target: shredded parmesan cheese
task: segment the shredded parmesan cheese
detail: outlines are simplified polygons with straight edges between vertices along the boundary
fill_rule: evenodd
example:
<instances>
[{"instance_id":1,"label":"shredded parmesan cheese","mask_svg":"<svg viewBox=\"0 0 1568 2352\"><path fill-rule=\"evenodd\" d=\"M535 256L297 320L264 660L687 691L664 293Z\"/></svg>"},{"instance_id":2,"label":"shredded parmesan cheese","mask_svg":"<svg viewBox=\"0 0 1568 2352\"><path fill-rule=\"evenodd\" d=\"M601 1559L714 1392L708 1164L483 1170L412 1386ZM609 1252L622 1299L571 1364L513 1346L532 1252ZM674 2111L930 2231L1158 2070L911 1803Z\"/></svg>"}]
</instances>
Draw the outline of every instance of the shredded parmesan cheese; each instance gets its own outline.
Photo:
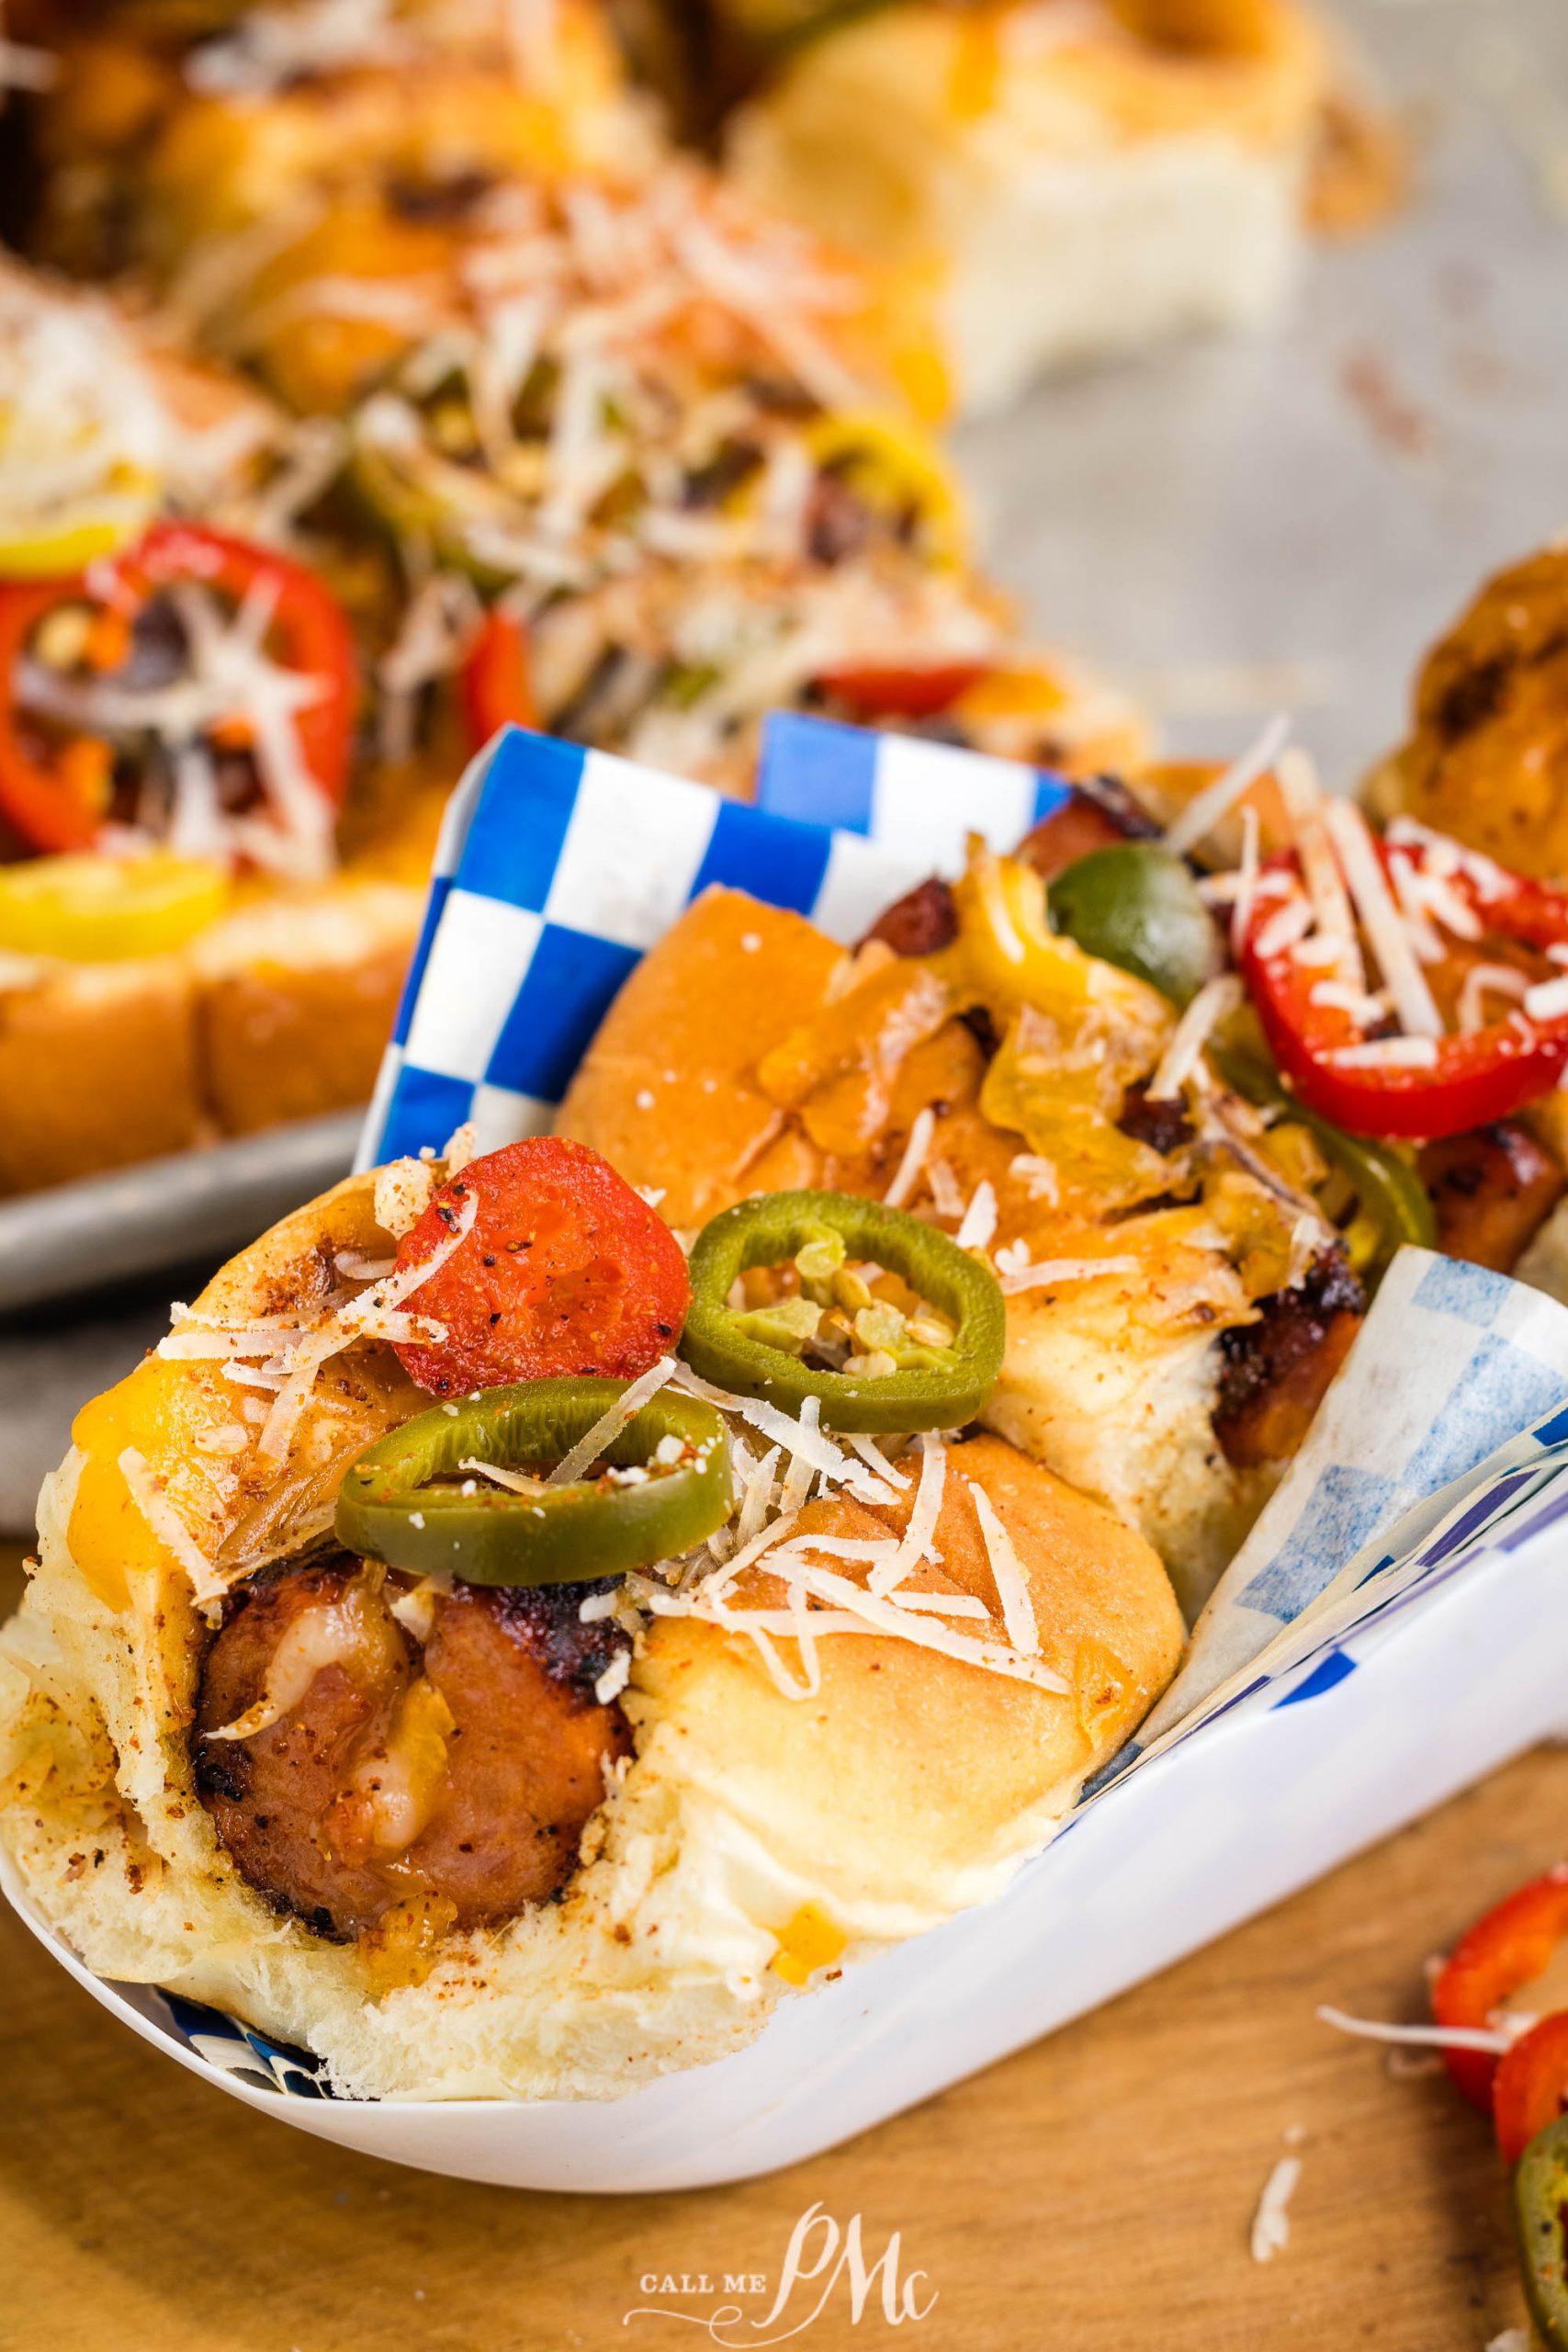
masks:
<instances>
[{"instance_id":1,"label":"shredded parmesan cheese","mask_svg":"<svg viewBox=\"0 0 1568 2352\"><path fill-rule=\"evenodd\" d=\"M907 1489L910 1483L908 1475L896 1467L871 1437L856 1435L851 1437L850 1442L854 1452L875 1474L879 1479L895 1488Z\"/></svg>"},{"instance_id":2,"label":"shredded parmesan cheese","mask_svg":"<svg viewBox=\"0 0 1568 2352\"><path fill-rule=\"evenodd\" d=\"M1273 766L1290 740L1291 723L1282 713L1270 718L1250 748L1217 778L1195 797L1165 834L1165 847L1183 856L1210 833L1244 793Z\"/></svg>"},{"instance_id":3,"label":"shredded parmesan cheese","mask_svg":"<svg viewBox=\"0 0 1568 2352\"><path fill-rule=\"evenodd\" d=\"M1141 1272L1142 1261L1133 1256L1110 1256L1102 1258L1061 1259L1018 1266L1015 1262L1010 1271L999 1272L998 1280L1004 1295L1011 1295L1033 1289Z\"/></svg>"},{"instance_id":4,"label":"shredded parmesan cheese","mask_svg":"<svg viewBox=\"0 0 1568 2352\"><path fill-rule=\"evenodd\" d=\"M1014 1546L987 1492L976 1482L964 1480L973 1503L995 1582L1010 1642L1021 1656L1038 1656L1041 1645L1038 1623L1025 1577Z\"/></svg>"},{"instance_id":5,"label":"shredded parmesan cheese","mask_svg":"<svg viewBox=\"0 0 1568 2352\"><path fill-rule=\"evenodd\" d=\"M966 1210L964 1199L949 1162L940 1158L928 1164L926 1171L933 1206L938 1216L948 1222L961 1222Z\"/></svg>"},{"instance_id":6,"label":"shredded parmesan cheese","mask_svg":"<svg viewBox=\"0 0 1568 2352\"><path fill-rule=\"evenodd\" d=\"M1394 1010L1404 1030L1409 1036L1435 1038L1443 1035L1443 1022L1390 889L1364 817L1351 802L1340 800L1325 804L1323 819L1340 860L1352 898L1393 1001Z\"/></svg>"},{"instance_id":7,"label":"shredded parmesan cheese","mask_svg":"<svg viewBox=\"0 0 1568 2352\"><path fill-rule=\"evenodd\" d=\"M1290 2234L1288 2206L1301 2177L1302 2165L1299 2156L1285 2155L1276 2163L1266 2182L1251 2228L1249 2247L1255 2262L1265 2263L1288 2245Z\"/></svg>"},{"instance_id":8,"label":"shredded parmesan cheese","mask_svg":"<svg viewBox=\"0 0 1568 2352\"><path fill-rule=\"evenodd\" d=\"M1239 957L1250 927L1258 892L1259 860L1259 820L1256 808L1250 804L1241 808L1242 851L1229 926L1230 942L1233 957Z\"/></svg>"},{"instance_id":9,"label":"shredded parmesan cheese","mask_svg":"<svg viewBox=\"0 0 1568 2352\"><path fill-rule=\"evenodd\" d=\"M428 1206L435 1189L434 1174L429 1164L408 1157L387 1164L377 1171L373 1194L373 1216L379 1228L399 1239L414 1227Z\"/></svg>"},{"instance_id":10,"label":"shredded parmesan cheese","mask_svg":"<svg viewBox=\"0 0 1568 2352\"><path fill-rule=\"evenodd\" d=\"M1335 1049L1325 1057L1335 1066L1348 1069L1435 1068L1438 1060L1438 1043L1427 1036L1393 1036Z\"/></svg>"},{"instance_id":11,"label":"shredded parmesan cheese","mask_svg":"<svg viewBox=\"0 0 1568 2352\"><path fill-rule=\"evenodd\" d=\"M1302 942L1314 928L1314 916L1311 902L1303 896L1296 894L1290 897L1259 930L1255 944L1258 956L1263 959L1272 958Z\"/></svg>"},{"instance_id":12,"label":"shredded parmesan cheese","mask_svg":"<svg viewBox=\"0 0 1568 2352\"><path fill-rule=\"evenodd\" d=\"M921 1439L922 1458L919 1476L908 1522L896 1555L888 1564L874 1570L869 1583L872 1593L889 1593L924 1561L939 1562L940 1556L932 1549L936 1526L941 1513L946 1476L946 1449L939 1437L928 1432Z\"/></svg>"},{"instance_id":13,"label":"shredded parmesan cheese","mask_svg":"<svg viewBox=\"0 0 1568 2352\"><path fill-rule=\"evenodd\" d=\"M1505 2054L1517 2033L1487 2029L1415 2024L1397 2024L1357 2018L1329 2005L1319 2005L1314 2013L1321 2022L1350 2036L1391 2043L1472 2050L1495 2054Z\"/></svg>"},{"instance_id":14,"label":"shredded parmesan cheese","mask_svg":"<svg viewBox=\"0 0 1568 2352\"><path fill-rule=\"evenodd\" d=\"M595 1462L654 1395L670 1379L676 1367L676 1358L668 1354L626 1387L609 1408L548 1473L547 1484L554 1487L574 1482Z\"/></svg>"},{"instance_id":15,"label":"shredded parmesan cheese","mask_svg":"<svg viewBox=\"0 0 1568 2352\"><path fill-rule=\"evenodd\" d=\"M1031 1200L1040 1199L1054 1206L1059 1204L1059 1181L1055 1168L1050 1160L1034 1154L1021 1153L1012 1158L1009 1167L1009 1174L1021 1183Z\"/></svg>"},{"instance_id":16,"label":"shredded parmesan cheese","mask_svg":"<svg viewBox=\"0 0 1568 2352\"><path fill-rule=\"evenodd\" d=\"M1526 989L1523 996L1524 1012L1532 1020L1546 1021L1556 1020L1568 1013L1568 974L1562 978L1539 982Z\"/></svg>"},{"instance_id":17,"label":"shredded parmesan cheese","mask_svg":"<svg viewBox=\"0 0 1568 2352\"><path fill-rule=\"evenodd\" d=\"M134 1502L151 1530L188 1577L195 1600L203 1607L221 1600L226 1588L223 1580L193 1539L177 1510L166 1496L162 1480L154 1475L143 1455L135 1448L128 1447L118 1455L118 1465Z\"/></svg>"},{"instance_id":18,"label":"shredded parmesan cheese","mask_svg":"<svg viewBox=\"0 0 1568 2352\"><path fill-rule=\"evenodd\" d=\"M1148 1100L1173 1100L1198 1066L1208 1039L1213 1029L1235 1011L1243 1000L1243 985L1234 974L1219 976L1201 988L1183 1012L1148 1086Z\"/></svg>"},{"instance_id":19,"label":"shredded parmesan cheese","mask_svg":"<svg viewBox=\"0 0 1568 2352\"><path fill-rule=\"evenodd\" d=\"M806 1502L817 1471L808 1453L804 1449L792 1453L780 1497L780 1512L792 1516ZM820 1421L820 1399L808 1394L801 1402L799 1426L803 1431L818 1433Z\"/></svg>"},{"instance_id":20,"label":"shredded parmesan cheese","mask_svg":"<svg viewBox=\"0 0 1568 2352\"><path fill-rule=\"evenodd\" d=\"M903 1206L921 1173L935 1127L935 1114L929 1105L919 1110L912 1123L903 1155L884 1196L886 1205Z\"/></svg>"},{"instance_id":21,"label":"shredded parmesan cheese","mask_svg":"<svg viewBox=\"0 0 1568 2352\"><path fill-rule=\"evenodd\" d=\"M600 1705L608 1705L617 1699L628 1683L631 1670L631 1651L624 1649L619 1651L609 1666L597 1679L594 1685L594 1698Z\"/></svg>"},{"instance_id":22,"label":"shredded parmesan cheese","mask_svg":"<svg viewBox=\"0 0 1568 2352\"><path fill-rule=\"evenodd\" d=\"M995 1233L998 1219L998 1204L994 1187L989 1180L983 1179L977 1186L965 1211L954 1238L958 1248L981 1251L987 1249Z\"/></svg>"},{"instance_id":23,"label":"shredded parmesan cheese","mask_svg":"<svg viewBox=\"0 0 1568 2352\"><path fill-rule=\"evenodd\" d=\"M1323 796L1314 765L1304 752L1294 748L1282 756L1279 765L1280 781L1293 824L1303 876L1322 942L1322 961L1337 967L1346 979L1355 985L1364 985L1364 971L1349 900L1327 829ZM1297 950L1299 959L1306 961L1305 942Z\"/></svg>"},{"instance_id":24,"label":"shredded parmesan cheese","mask_svg":"<svg viewBox=\"0 0 1568 2352\"><path fill-rule=\"evenodd\" d=\"M1490 993L1525 1001L1527 1012L1531 1009L1529 1002L1529 984L1524 974L1512 966L1480 963L1467 969L1459 997L1457 1010L1459 1028L1464 1034L1473 1033L1489 1024L1483 998Z\"/></svg>"}]
</instances>

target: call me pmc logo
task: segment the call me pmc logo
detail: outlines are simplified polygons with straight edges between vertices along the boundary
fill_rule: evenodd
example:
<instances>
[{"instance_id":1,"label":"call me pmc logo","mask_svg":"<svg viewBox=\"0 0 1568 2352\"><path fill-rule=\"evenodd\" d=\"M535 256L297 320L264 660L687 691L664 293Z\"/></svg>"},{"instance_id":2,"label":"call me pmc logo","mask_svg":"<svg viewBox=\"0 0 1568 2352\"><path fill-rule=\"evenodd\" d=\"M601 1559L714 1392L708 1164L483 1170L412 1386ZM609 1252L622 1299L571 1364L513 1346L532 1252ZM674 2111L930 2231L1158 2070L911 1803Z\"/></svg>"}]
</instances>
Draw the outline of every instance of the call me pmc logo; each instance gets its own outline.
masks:
<instances>
[{"instance_id":1,"label":"call me pmc logo","mask_svg":"<svg viewBox=\"0 0 1568 2352\"><path fill-rule=\"evenodd\" d=\"M861 2215L855 2214L843 2228L817 2202L795 2223L768 2312L750 2318L742 2301L727 2301L708 2313L682 2308L677 2302L644 2303L624 2313L623 2324L666 2319L696 2326L726 2352L777 2345L804 2333L831 2307L858 2325L863 2321L896 2327L928 2318L938 2298L922 2270L903 2271L901 2233L894 2232L877 2258L867 2261ZM697 2301L718 2295L759 2298L769 2290L768 2275L744 2272L710 2276L649 2272L638 2279L640 2292Z\"/></svg>"}]
</instances>

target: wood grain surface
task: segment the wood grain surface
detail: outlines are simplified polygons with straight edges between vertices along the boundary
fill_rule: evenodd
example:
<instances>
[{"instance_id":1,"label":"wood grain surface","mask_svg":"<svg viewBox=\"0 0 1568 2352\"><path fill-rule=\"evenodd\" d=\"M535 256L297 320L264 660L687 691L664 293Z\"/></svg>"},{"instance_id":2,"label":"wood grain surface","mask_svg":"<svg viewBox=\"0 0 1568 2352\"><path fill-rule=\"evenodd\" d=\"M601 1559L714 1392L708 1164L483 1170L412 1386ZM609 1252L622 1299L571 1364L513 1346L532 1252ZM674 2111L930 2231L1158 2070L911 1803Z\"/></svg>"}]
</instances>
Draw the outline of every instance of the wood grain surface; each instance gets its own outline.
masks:
<instances>
[{"instance_id":1,"label":"wood grain surface","mask_svg":"<svg viewBox=\"0 0 1568 2352\"><path fill-rule=\"evenodd\" d=\"M1540 1749L1266 1917L1099 2013L834 2153L779 2176L716 2191L604 2199L507 2192L434 2178L337 2152L243 2108L171 2064L93 2005L7 1914L1 1924L0 2345L31 2352L536 2352L705 2344L704 2326L625 2313L658 2301L706 2320L727 2298L644 2290L642 2278L749 2272L771 2281L724 2341L756 2343L795 2221L817 2200L842 2224L857 2212L873 2257L895 2231L929 2315L889 2330L876 2296L857 2325L842 2291L791 2341L824 2352L888 2338L915 2352L1264 2352L1281 2346L1307 2352L1477 2352L1522 2316L1509 2246L1504 2179L1481 2123L1438 2076L1391 2079L1381 2050L1335 2035L1314 2019L1319 2001L1388 2018L1423 2013L1422 1963L1481 1908L1568 1846L1568 1750ZM1249 2258L1248 2230L1261 2188L1294 2127L1303 2164L1288 2247L1266 2267ZM810 2308L803 2290L780 2328Z\"/></svg>"}]
</instances>

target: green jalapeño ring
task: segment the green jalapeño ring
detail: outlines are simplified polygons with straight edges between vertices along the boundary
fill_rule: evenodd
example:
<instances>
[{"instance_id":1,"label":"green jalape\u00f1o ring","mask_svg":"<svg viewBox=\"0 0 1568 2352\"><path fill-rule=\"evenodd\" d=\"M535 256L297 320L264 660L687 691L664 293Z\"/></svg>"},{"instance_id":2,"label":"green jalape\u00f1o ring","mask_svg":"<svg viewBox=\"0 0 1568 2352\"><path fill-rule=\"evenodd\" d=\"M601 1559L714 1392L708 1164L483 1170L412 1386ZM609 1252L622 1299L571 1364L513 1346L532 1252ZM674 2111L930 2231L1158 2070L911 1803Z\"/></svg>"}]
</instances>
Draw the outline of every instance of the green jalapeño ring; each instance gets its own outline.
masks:
<instances>
[{"instance_id":1,"label":"green jalape\u00f1o ring","mask_svg":"<svg viewBox=\"0 0 1568 2352\"><path fill-rule=\"evenodd\" d=\"M524 1491L485 1484L473 1463L516 1474L560 1464L625 1394L626 1384L608 1379L562 1378L498 1387L416 1417L368 1447L351 1465L340 1488L335 1517L336 1537L351 1552L415 1573L452 1574L477 1584L522 1587L591 1580L645 1568L684 1553L722 1526L733 1506L732 1473L726 1426L713 1408L683 1396L660 1394L643 1406L602 1448L603 1471L551 1486L540 1480Z\"/></svg>"},{"instance_id":2,"label":"green jalape\u00f1o ring","mask_svg":"<svg viewBox=\"0 0 1568 2352\"><path fill-rule=\"evenodd\" d=\"M1000 1372L1005 1344L1005 1307L999 1285L990 1267L925 1222L884 1204L834 1192L801 1190L746 1200L716 1216L700 1233L689 1261L693 1301L679 1346L698 1375L730 1392L761 1398L796 1415L808 1397L818 1399L823 1427L868 1434L956 1427L977 1416ZM954 1327L952 1344L926 1351L927 1363L878 1374L818 1368L745 1328L746 1317L728 1305L735 1283L750 1269L784 1264L811 1245L836 1238L848 1257L874 1263L897 1275Z\"/></svg>"}]
</instances>

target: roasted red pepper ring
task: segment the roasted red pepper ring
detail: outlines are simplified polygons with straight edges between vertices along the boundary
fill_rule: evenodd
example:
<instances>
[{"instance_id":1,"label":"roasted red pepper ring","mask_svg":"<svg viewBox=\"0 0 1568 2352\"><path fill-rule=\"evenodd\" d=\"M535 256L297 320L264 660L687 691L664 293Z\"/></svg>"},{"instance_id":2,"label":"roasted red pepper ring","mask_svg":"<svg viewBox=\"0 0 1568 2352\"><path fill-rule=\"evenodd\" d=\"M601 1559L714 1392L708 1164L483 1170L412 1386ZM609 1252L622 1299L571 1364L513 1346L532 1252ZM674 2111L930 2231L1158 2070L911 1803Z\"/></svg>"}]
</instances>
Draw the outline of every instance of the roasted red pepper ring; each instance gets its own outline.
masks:
<instances>
[{"instance_id":1,"label":"roasted red pepper ring","mask_svg":"<svg viewBox=\"0 0 1568 2352\"><path fill-rule=\"evenodd\" d=\"M1543 2018L1510 2047L1499 2062L1493 2086L1493 2114L1499 2151L1509 2165L1517 2165L1536 2135L1558 2119L1568 2106L1568 2011L1555 2011Z\"/></svg>"},{"instance_id":2,"label":"roasted red pepper ring","mask_svg":"<svg viewBox=\"0 0 1568 2352\"><path fill-rule=\"evenodd\" d=\"M1542 1973L1568 1933L1568 1867L1561 1867L1515 1891L1468 1930L1447 1961L1432 1989L1434 2018L1443 2027L1484 2030L1502 2003ZM1499 2061L1492 2052L1451 2048L1442 2053L1453 2086L1474 2106L1491 2114Z\"/></svg>"},{"instance_id":3,"label":"roasted red pepper ring","mask_svg":"<svg viewBox=\"0 0 1568 2352\"><path fill-rule=\"evenodd\" d=\"M440 1325L443 1338L398 1343L398 1353L413 1381L443 1398L525 1381L594 1374L630 1381L675 1349L691 1295L685 1260L673 1232L600 1154L570 1138L536 1136L473 1159L446 1184L400 1245L397 1265L401 1273L445 1251L432 1274L410 1296L412 1311ZM466 1217L470 1228L454 1250L449 1244Z\"/></svg>"},{"instance_id":4,"label":"roasted red pepper ring","mask_svg":"<svg viewBox=\"0 0 1568 2352\"><path fill-rule=\"evenodd\" d=\"M1568 986L1562 1011L1530 1014L1528 1005L1470 1033L1399 1042L1398 1051L1382 1055L1355 1013L1339 1001L1324 1001L1325 966L1297 955L1298 941L1280 938L1277 921L1286 901L1260 888L1239 961L1274 1056L1303 1102L1320 1116L1354 1134L1381 1137L1428 1139L1460 1134L1507 1117L1552 1090L1568 1063ZM1568 947L1568 896L1455 849L1444 859L1443 888L1495 940L1538 950ZM1399 863L1424 855L1420 843L1375 844L1385 875L1393 877ZM1264 871L1300 883L1300 865L1292 853L1271 861Z\"/></svg>"},{"instance_id":5,"label":"roasted red pepper ring","mask_svg":"<svg viewBox=\"0 0 1568 2352\"><path fill-rule=\"evenodd\" d=\"M982 661L937 662L927 666L860 664L820 673L815 682L821 692L867 720L900 718L917 719L941 716L985 675L991 665Z\"/></svg>"},{"instance_id":6,"label":"roasted red pepper ring","mask_svg":"<svg viewBox=\"0 0 1568 2352\"><path fill-rule=\"evenodd\" d=\"M523 624L499 606L488 611L465 659L459 680L459 692L465 723L471 745L478 750L508 723L536 729L540 722L531 682L527 638Z\"/></svg>"},{"instance_id":7,"label":"roasted red pepper ring","mask_svg":"<svg viewBox=\"0 0 1568 2352\"><path fill-rule=\"evenodd\" d=\"M272 550L193 524L157 525L130 551L96 562L81 576L58 581L0 582L0 812L36 851L69 854L95 845L104 816L65 751L41 757L28 731L17 690L18 673L43 623L62 608L85 604L130 622L161 592L186 582L213 590L239 608L249 597L265 605L265 627L257 633L274 661L314 681L315 693L292 719L302 762L318 790L335 807L341 804L347 786L355 690L355 655L349 624L333 594L312 572Z\"/></svg>"}]
</instances>

